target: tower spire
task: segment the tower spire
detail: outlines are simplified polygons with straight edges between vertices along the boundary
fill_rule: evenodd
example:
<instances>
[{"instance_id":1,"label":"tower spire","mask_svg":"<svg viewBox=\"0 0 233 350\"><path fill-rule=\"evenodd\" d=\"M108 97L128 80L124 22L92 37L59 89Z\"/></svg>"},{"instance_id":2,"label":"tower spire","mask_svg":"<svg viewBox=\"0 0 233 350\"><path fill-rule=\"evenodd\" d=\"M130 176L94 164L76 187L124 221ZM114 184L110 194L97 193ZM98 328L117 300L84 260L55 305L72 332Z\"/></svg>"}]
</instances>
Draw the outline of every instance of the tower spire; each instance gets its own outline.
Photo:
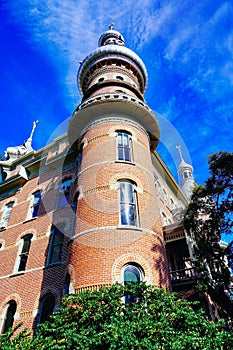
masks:
<instances>
[{"instance_id":1,"label":"tower spire","mask_svg":"<svg viewBox=\"0 0 233 350\"><path fill-rule=\"evenodd\" d=\"M179 153L181 163L183 160L183 158L181 150L181 146L179 145L177 145L176 148L177 148Z\"/></svg>"},{"instance_id":2,"label":"tower spire","mask_svg":"<svg viewBox=\"0 0 233 350\"><path fill-rule=\"evenodd\" d=\"M192 193L192 191L195 185L195 180L193 176L193 169L192 165L189 164L184 161L183 156L181 151L181 147L182 146L178 145L176 147L178 151L180 159L180 163L178 167L178 172L180 183L181 188L188 200L190 200Z\"/></svg>"},{"instance_id":3,"label":"tower spire","mask_svg":"<svg viewBox=\"0 0 233 350\"><path fill-rule=\"evenodd\" d=\"M32 139L36 126L38 122L38 120L37 120L33 122L32 130L29 137L26 142L32 143Z\"/></svg>"}]
</instances>

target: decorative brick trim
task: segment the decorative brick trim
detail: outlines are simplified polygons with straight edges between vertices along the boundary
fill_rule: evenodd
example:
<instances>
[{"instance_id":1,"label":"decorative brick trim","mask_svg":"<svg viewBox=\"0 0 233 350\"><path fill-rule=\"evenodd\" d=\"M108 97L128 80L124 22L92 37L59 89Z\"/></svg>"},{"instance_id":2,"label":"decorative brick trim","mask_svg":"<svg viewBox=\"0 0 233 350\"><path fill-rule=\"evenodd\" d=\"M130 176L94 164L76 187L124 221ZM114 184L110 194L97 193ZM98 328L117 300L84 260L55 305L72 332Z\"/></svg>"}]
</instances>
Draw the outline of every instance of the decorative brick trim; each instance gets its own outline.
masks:
<instances>
[{"instance_id":1,"label":"decorative brick trim","mask_svg":"<svg viewBox=\"0 0 233 350\"><path fill-rule=\"evenodd\" d=\"M133 253L127 253L117 258L114 263L112 269L112 277L114 282L117 282L121 283L123 282L122 275L122 269L126 264L131 263L135 263L141 266L144 271L145 277L145 281L149 283L152 279L152 272L150 267L146 260L141 256L137 254Z\"/></svg>"},{"instance_id":2,"label":"decorative brick trim","mask_svg":"<svg viewBox=\"0 0 233 350\"><path fill-rule=\"evenodd\" d=\"M93 291L97 291L102 287L111 287L112 284L108 282L104 283L103 283L88 285L83 285L77 288L75 288L75 294L79 294L80 293L88 290Z\"/></svg>"},{"instance_id":3,"label":"decorative brick trim","mask_svg":"<svg viewBox=\"0 0 233 350\"><path fill-rule=\"evenodd\" d=\"M25 312L20 312L19 316L21 317L19 318L32 318L33 316L33 311L23 311Z\"/></svg>"}]
</instances>

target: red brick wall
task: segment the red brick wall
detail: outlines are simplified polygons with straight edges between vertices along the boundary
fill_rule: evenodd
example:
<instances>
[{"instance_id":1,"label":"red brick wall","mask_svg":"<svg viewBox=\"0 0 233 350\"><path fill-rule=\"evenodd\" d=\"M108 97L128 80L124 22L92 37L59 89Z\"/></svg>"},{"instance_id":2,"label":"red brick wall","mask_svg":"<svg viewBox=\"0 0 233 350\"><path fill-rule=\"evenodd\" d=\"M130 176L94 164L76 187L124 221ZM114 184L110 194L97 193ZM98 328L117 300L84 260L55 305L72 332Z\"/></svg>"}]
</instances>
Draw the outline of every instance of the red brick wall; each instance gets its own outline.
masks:
<instances>
[{"instance_id":1,"label":"red brick wall","mask_svg":"<svg viewBox=\"0 0 233 350\"><path fill-rule=\"evenodd\" d=\"M89 286L93 284L112 283L116 281L116 275L120 276L120 271L114 271L114 263L119 259L128 255L128 260L123 258L121 269L126 262L142 263L146 281L161 286L168 286L167 268L162 235L162 225L158 207L149 148L148 136L140 126L125 119L119 120L109 120L96 123L83 136L84 144L81 172L79 175L77 188L81 195L78 204L75 239L72 245L71 263L75 270L74 288L78 289L82 286ZM139 218L139 227L127 229L119 225L118 190L116 186L119 179L128 179L134 181L140 189L137 194ZM126 130L132 134L133 159L131 163L116 161L116 137L113 133L117 130Z\"/></svg>"}]
</instances>

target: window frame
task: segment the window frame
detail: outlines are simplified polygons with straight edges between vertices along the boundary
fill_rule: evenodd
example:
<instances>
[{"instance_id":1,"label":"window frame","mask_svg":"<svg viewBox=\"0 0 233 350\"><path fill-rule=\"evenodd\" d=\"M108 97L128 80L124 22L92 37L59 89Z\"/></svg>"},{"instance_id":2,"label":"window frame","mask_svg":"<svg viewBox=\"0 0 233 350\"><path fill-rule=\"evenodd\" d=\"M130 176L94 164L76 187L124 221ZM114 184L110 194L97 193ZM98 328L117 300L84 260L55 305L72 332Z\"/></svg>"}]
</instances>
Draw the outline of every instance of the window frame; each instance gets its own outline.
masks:
<instances>
[{"instance_id":1,"label":"window frame","mask_svg":"<svg viewBox=\"0 0 233 350\"><path fill-rule=\"evenodd\" d=\"M69 205L71 181L73 179L69 178L64 178L66 179L63 179L58 188L58 192L56 205L56 209L60 209L65 207ZM66 184L67 183L69 184Z\"/></svg>"},{"instance_id":2,"label":"window frame","mask_svg":"<svg viewBox=\"0 0 233 350\"><path fill-rule=\"evenodd\" d=\"M132 135L131 133L125 130L116 130L117 135L116 138L116 144L117 160L119 161L132 163L133 161L133 152ZM125 146L124 142L125 138L127 140L127 144ZM120 138L120 142L119 140Z\"/></svg>"},{"instance_id":3,"label":"window frame","mask_svg":"<svg viewBox=\"0 0 233 350\"><path fill-rule=\"evenodd\" d=\"M12 211L15 203L16 202L12 201L8 203L4 206L4 207L1 219L0 221L1 225L0 230L8 226L8 225Z\"/></svg>"},{"instance_id":4,"label":"window frame","mask_svg":"<svg viewBox=\"0 0 233 350\"><path fill-rule=\"evenodd\" d=\"M31 244L33 236L32 234L25 234L21 239L21 243L20 252L18 255L19 260L17 270L17 272L22 272L26 270L26 267L29 254L31 246Z\"/></svg>"},{"instance_id":5,"label":"window frame","mask_svg":"<svg viewBox=\"0 0 233 350\"><path fill-rule=\"evenodd\" d=\"M8 329L12 327L14 323L14 320L17 309L17 304L15 300L13 299L12 299L8 301L5 307L5 309L3 313L3 319L1 327L1 334L5 334L8 330ZM9 310L12 304L13 305L15 309L11 318L13 319L9 320L8 321L9 315ZM8 326L7 323L10 323Z\"/></svg>"},{"instance_id":6,"label":"window frame","mask_svg":"<svg viewBox=\"0 0 233 350\"><path fill-rule=\"evenodd\" d=\"M53 226L51 230L50 236L48 253L47 260L47 266L51 266L54 265L59 264L62 262L62 258L64 239L64 234L62 231L62 230L55 226ZM53 257L57 255L57 251L55 255L54 253L58 246L59 250L58 251L58 259L54 261L53 258ZM61 239L56 242L55 243L56 235L60 235ZM65 224L64 227L62 224L63 228L64 228Z\"/></svg>"},{"instance_id":7,"label":"window frame","mask_svg":"<svg viewBox=\"0 0 233 350\"><path fill-rule=\"evenodd\" d=\"M54 311L56 307L56 299L53 293L50 292L46 294L41 298L39 305L39 311L37 317L37 325L46 322L49 318L50 316ZM48 311L46 310L49 308L47 308L44 310L44 305L49 298L51 298L52 296L54 304L51 312L47 313L46 317L44 317L43 311ZM44 318L43 320L42 317ZM51 307L51 304L50 305Z\"/></svg>"},{"instance_id":8,"label":"window frame","mask_svg":"<svg viewBox=\"0 0 233 350\"><path fill-rule=\"evenodd\" d=\"M119 211L119 225L123 227L127 226L134 227L138 227L139 225L138 203L137 196L136 184L132 181L128 179L122 179L118 181L119 187L118 193ZM130 188L130 194L124 192L123 186L126 186L126 190ZM133 214L134 220L130 219L130 211L133 210ZM125 200L121 199L124 195L127 199ZM132 201L126 197L131 197Z\"/></svg>"},{"instance_id":9,"label":"window frame","mask_svg":"<svg viewBox=\"0 0 233 350\"><path fill-rule=\"evenodd\" d=\"M29 220L37 217L38 216L39 208L41 201L41 190L36 190L32 195L30 205L28 218ZM39 195L38 197L36 196Z\"/></svg>"}]
</instances>

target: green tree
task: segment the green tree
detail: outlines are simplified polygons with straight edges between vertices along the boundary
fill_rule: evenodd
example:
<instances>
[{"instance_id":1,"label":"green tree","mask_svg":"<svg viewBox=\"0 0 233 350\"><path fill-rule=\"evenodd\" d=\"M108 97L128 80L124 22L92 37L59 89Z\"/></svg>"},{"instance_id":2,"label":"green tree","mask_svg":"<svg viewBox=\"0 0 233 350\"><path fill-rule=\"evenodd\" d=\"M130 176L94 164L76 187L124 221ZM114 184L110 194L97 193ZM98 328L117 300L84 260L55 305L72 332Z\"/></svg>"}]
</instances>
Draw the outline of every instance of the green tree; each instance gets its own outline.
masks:
<instances>
[{"instance_id":1,"label":"green tree","mask_svg":"<svg viewBox=\"0 0 233 350\"><path fill-rule=\"evenodd\" d=\"M32 340L30 337L31 334L26 330L28 329L22 329L24 330L20 331L19 330L22 325L22 322L12 329L10 328L4 335L0 335L0 349L3 350L26 350L33 349L32 344Z\"/></svg>"},{"instance_id":2,"label":"green tree","mask_svg":"<svg viewBox=\"0 0 233 350\"><path fill-rule=\"evenodd\" d=\"M209 166L210 176L204 185L196 186L193 193L190 204L185 215L184 226L187 232L195 241L195 253L196 259L195 263L198 274L197 284L196 288L200 291L209 293L213 300L217 302L233 319L233 304L231 301L229 293L232 276L229 267L232 267L232 242L228 247L224 247L221 243L222 234L228 234L231 239L233 224L233 153L223 152L219 152L209 156ZM228 263L225 261L228 256Z\"/></svg>"},{"instance_id":3,"label":"green tree","mask_svg":"<svg viewBox=\"0 0 233 350\"><path fill-rule=\"evenodd\" d=\"M201 311L194 312L187 301L177 300L175 294L141 283L124 286L115 284L108 288L102 288L98 291L88 291L75 295L65 296L63 306L55 313L51 317L49 321L41 325L34 338L29 341L24 349L59 350L130 350L134 349L143 350L155 349L162 350L222 350L233 348L233 334L223 330L223 322L214 323L205 319ZM22 349L16 346L2 349ZM135 302L125 302L125 298L131 300Z\"/></svg>"},{"instance_id":4,"label":"green tree","mask_svg":"<svg viewBox=\"0 0 233 350\"><path fill-rule=\"evenodd\" d=\"M13 330L0 339L0 349L5 350L21 349L28 350L116 350L130 350L134 349L143 350L184 350L225 350L233 348L233 334L223 330L223 322L215 323L205 319L202 311L194 312L188 302L183 300L177 300L175 294L141 283L137 284L133 283L126 286L115 284L108 288L102 288L98 291L88 291L75 295L66 296L62 307L51 316L50 320L40 326L34 338L29 338L25 330L12 339ZM126 302L125 299L130 300L135 302Z\"/></svg>"}]
</instances>

